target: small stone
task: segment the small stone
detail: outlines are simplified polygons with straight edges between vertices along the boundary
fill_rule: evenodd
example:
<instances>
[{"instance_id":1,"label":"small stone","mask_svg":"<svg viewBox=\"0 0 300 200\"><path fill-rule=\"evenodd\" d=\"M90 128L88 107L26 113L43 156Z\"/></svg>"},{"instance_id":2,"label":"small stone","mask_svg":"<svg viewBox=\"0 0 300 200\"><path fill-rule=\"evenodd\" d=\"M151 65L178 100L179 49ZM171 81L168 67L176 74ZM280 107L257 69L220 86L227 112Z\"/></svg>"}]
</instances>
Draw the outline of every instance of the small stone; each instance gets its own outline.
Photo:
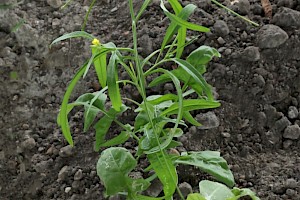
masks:
<instances>
[{"instance_id":1,"label":"small stone","mask_svg":"<svg viewBox=\"0 0 300 200\"><path fill-rule=\"evenodd\" d=\"M61 148L59 154L61 157L71 157L69 156L73 155L73 150L72 146L68 145L66 146Z\"/></svg>"},{"instance_id":2,"label":"small stone","mask_svg":"<svg viewBox=\"0 0 300 200\"><path fill-rule=\"evenodd\" d=\"M286 149L290 148L290 147L293 143L293 141L291 140L285 140L283 143L283 148Z\"/></svg>"},{"instance_id":3,"label":"small stone","mask_svg":"<svg viewBox=\"0 0 300 200\"><path fill-rule=\"evenodd\" d=\"M64 181L67 177L69 173L70 169L70 167L69 166L65 166L62 168L61 169L58 174L58 181Z\"/></svg>"},{"instance_id":4,"label":"small stone","mask_svg":"<svg viewBox=\"0 0 300 200\"><path fill-rule=\"evenodd\" d=\"M36 142L35 142L34 138L30 138L26 139L24 142L23 141L21 146L25 149L31 150L32 149L36 146Z\"/></svg>"},{"instance_id":5,"label":"small stone","mask_svg":"<svg viewBox=\"0 0 300 200\"><path fill-rule=\"evenodd\" d=\"M221 37L220 36L217 40L220 45L224 45L226 43L225 40Z\"/></svg>"},{"instance_id":6,"label":"small stone","mask_svg":"<svg viewBox=\"0 0 300 200\"><path fill-rule=\"evenodd\" d=\"M197 128L201 129L210 129L218 127L220 124L218 117L214 114L216 113L210 111L210 112L205 113L201 114L198 114L196 117L197 121L198 121L203 125Z\"/></svg>"},{"instance_id":7,"label":"small stone","mask_svg":"<svg viewBox=\"0 0 300 200\"><path fill-rule=\"evenodd\" d=\"M73 181L72 184L72 188L76 189L80 188L80 184L81 186L80 181Z\"/></svg>"},{"instance_id":8,"label":"small stone","mask_svg":"<svg viewBox=\"0 0 300 200\"><path fill-rule=\"evenodd\" d=\"M270 24L266 25L265 25L258 31L257 35L258 41L258 46L263 49L274 48L275 48L281 45L286 42L288 38L288 34L283 30L280 27Z\"/></svg>"},{"instance_id":9,"label":"small stone","mask_svg":"<svg viewBox=\"0 0 300 200\"><path fill-rule=\"evenodd\" d=\"M65 189L65 193L69 193L70 192L72 188L70 187L66 187Z\"/></svg>"},{"instance_id":10,"label":"small stone","mask_svg":"<svg viewBox=\"0 0 300 200\"><path fill-rule=\"evenodd\" d=\"M294 119L298 117L299 113L297 108L294 106L290 106L288 110L288 116L290 119Z\"/></svg>"},{"instance_id":11,"label":"small stone","mask_svg":"<svg viewBox=\"0 0 300 200\"><path fill-rule=\"evenodd\" d=\"M299 28L300 26L300 12L289 8L283 7L281 8L280 8L279 12L278 12L274 15L273 20L272 20L274 24L281 27L285 27L289 28L294 27Z\"/></svg>"},{"instance_id":12,"label":"small stone","mask_svg":"<svg viewBox=\"0 0 300 200\"><path fill-rule=\"evenodd\" d=\"M282 118L276 121L274 127L277 132L281 132L282 131L291 124L289 120L288 121L287 117L282 117Z\"/></svg>"},{"instance_id":13,"label":"small stone","mask_svg":"<svg viewBox=\"0 0 300 200\"><path fill-rule=\"evenodd\" d=\"M217 35L223 37L229 34L229 32L230 32L228 27L225 21L221 20L216 20L215 24L214 25L214 29Z\"/></svg>"},{"instance_id":14,"label":"small stone","mask_svg":"<svg viewBox=\"0 0 300 200\"><path fill-rule=\"evenodd\" d=\"M178 186L182 194L185 198L191 193L193 192L192 187L189 183L185 182L181 183L180 182L179 186Z\"/></svg>"},{"instance_id":15,"label":"small stone","mask_svg":"<svg viewBox=\"0 0 300 200\"><path fill-rule=\"evenodd\" d=\"M286 180L286 187L293 189L297 188L298 186L298 184L296 180L292 178L290 178Z\"/></svg>"},{"instance_id":16,"label":"small stone","mask_svg":"<svg viewBox=\"0 0 300 200\"><path fill-rule=\"evenodd\" d=\"M296 124L297 125L292 125L287 127L284 132L283 137L287 139L296 140L300 137L300 127Z\"/></svg>"},{"instance_id":17,"label":"small stone","mask_svg":"<svg viewBox=\"0 0 300 200\"><path fill-rule=\"evenodd\" d=\"M74 180L81 180L83 176L83 173L81 169L80 169L75 173L74 178Z\"/></svg>"},{"instance_id":18,"label":"small stone","mask_svg":"<svg viewBox=\"0 0 300 200\"><path fill-rule=\"evenodd\" d=\"M56 9L62 6L62 1L60 0L47 0L48 5L51 6L51 7Z\"/></svg>"},{"instance_id":19,"label":"small stone","mask_svg":"<svg viewBox=\"0 0 300 200\"><path fill-rule=\"evenodd\" d=\"M164 86L164 90L167 91L168 91L172 92L174 89L174 88L173 84L169 83L166 83Z\"/></svg>"},{"instance_id":20,"label":"small stone","mask_svg":"<svg viewBox=\"0 0 300 200\"><path fill-rule=\"evenodd\" d=\"M260 60L260 55L259 48L254 46L248 46L250 47L246 47L242 54L244 59L250 62L254 62Z\"/></svg>"},{"instance_id":21,"label":"small stone","mask_svg":"<svg viewBox=\"0 0 300 200\"><path fill-rule=\"evenodd\" d=\"M230 138L231 136L231 134L227 132L223 132L221 133L222 137L226 138Z\"/></svg>"},{"instance_id":22,"label":"small stone","mask_svg":"<svg viewBox=\"0 0 300 200\"><path fill-rule=\"evenodd\" d=\"M238 13L242 15L247 15L250 11L250 2L247 0L241 0L237 1L234 5L236 5L238 9Z\"/></svg>"}]
</instances>

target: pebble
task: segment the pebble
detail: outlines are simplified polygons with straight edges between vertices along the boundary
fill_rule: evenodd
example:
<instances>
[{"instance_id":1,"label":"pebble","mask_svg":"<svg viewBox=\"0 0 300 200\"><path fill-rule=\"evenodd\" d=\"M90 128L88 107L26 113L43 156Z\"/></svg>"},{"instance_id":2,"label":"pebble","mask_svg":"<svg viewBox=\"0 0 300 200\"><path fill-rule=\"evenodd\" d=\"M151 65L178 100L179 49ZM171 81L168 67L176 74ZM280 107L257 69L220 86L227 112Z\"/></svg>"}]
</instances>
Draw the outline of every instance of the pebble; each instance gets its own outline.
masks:
<instances>
[{"instance_id":1,"label":"pebble","mask_svg":"<svg viewBox=\"0 0 300 200\"><path fill-rule=\"evenodd\" d=\"M281 45L287 41L288 37L287 33L279 27L271 24L267 24L269 25L265 25L258 31L257 36L257 40L258 46L262 49L275 48Z\"/></svg>"},{"instance_id":2,"label":"pebble","mask_svg":"<svg viewBox=\"0 0 300 200\"><path fill-rule=\"evenodd\" d=\"M300 26L300 12L289 8L283 7L274 15L272 22L273 21L274 24L278 26L283 27L289 28L294 27L299 28Z\"/></svg>"},{"instance_id":3,"label":"pebble","mask_svg":"<svg viewBox=\"0 0 300 200\"><path fill-rule=\"evenodd\" d=\"M65 189L65 193L69 193L70 192L72 188L70 187L66 187Z\"/></svg>"},{"instance_id":4,"label":"pebble","mask_svg":"<svg viewBox=\"0 0 300 200\"><path fill-rule=\"evenodd\" d=\"M48 5L51 6L51 7L56 9L62 6L62 1L60 0L47 0Z\"/></svg>"},{"instance_id":5,"label":"pebble","mask_svg":"<svg viewBox=\"0 0 300 200\"><path fill-rule=\"evenodd\" d=\"M221 133L222 137L226 138L230 138L231 136L231 134L227 132L223 132Z\"/></svg>"},{"instance_id":6,"label":"pebble","mask_svg":"<svg viewBox=\"0 0 300 200\"><path fill-rule=\"evenodd\" d=\"M196 116L196 120L200 122L203 125L199 127L197 128L199 129L210 129L218 127L220 124L219 120L215 113L211 111L210 112L199 114Z\"/></svg>"},{"instance_id":7,"label":"pebble","mask_svg":"<svg viewBox=\"0 0 300 200\"><path fill-rule=\"evenodd\" d=\"M214 29L217 35L223 37L229 34L229 32L230 32L228 27L225 21L221 20L216 20L216 21L213 27L214 27Z\"/></svg>"},{"instance_id":8,"label":"pebble","mask_svg":"<svg viewBox=\"0 0 300 200\"><path fill-rule=\"evenodd\" d=\"M290 106L288 110L288 116L290 119L294 119L298 117L299 113L297 108L294 106Z\"/></svg>"},{"instance_id":9,"label":"pebble","mask_svg":"<svg viewBox=\"0 0 300 200\"><path fill-rule=\"evenodd\" d=\"M80 169L75 173L74 178L75 182L77 180L81 180L83 176L83 173L81 169Z\"/></svg>"},{"instance_id":10,"label":"pebble","mask_svg":"<svg viewBox=\"0 0 300 200\"><path fill-rule=\"evenodd\" d=\"M178 186L182 194L185 198L191 193L193 192L192 187L189 183L185 182L181 183L180 182L179 186Z\"/></svg>"},{"instance_id":11,"label":"pebble","mask_svg":"<svg viewBox=\"0 0 300 200\"><path fill-rule=\"evenodd\" d=\"M300 127L296 124L297 125L292 125L287 127L284 132L283 137L287 139L296 140L300 137Z\"/></svg>"},{"instance_id":12,"label":"pebble","mask_svg":"<svg viewBox=\"0 0 300 200\"><path fill-rule=\"evenodd\" d=\"M224 45L226 43L225 40L221 37L220 36L217 40L220 45Z\"/></svg>"},{"instance_id":13,"label":"pebble","mask_svg":"<svg viewBox=\"0 0 300 200\"><path fill-rule=\"evenodd\" d=\"M293 143L293 141L291 140L285 140L283 143L283 148L285 149L289 149L290 147Z\"/></svg>"},{"instance_id":14,"label":"pebble","mask_svg":"<svg viewBox=\"0 0 300 200\"><path fill-rule=\"evenodd\" d=\"M61 157L69 157L73 155L73 150L72 146L68 145L66 146L61 148L59 154Z\"/></svg>"},{"instance_id":15,"label":"pebble","mask_svg":"<svg viewBox=\"0 0 300 200\"><path fill-rule=\"evenodd\" d=\"M58 174L58 181L64 181L67 177L69 173L70 169L70 167L69 166L66 166L62 167Z\"/></svg>"},{"instance_id":16,"label":"pebble","mask_svg":"<svg viewBox=\"0 0 300 200\"><path fill-rule=\"evenodd\" d=\"M249 46L247 47L246 47L242 54L243 58L248 61L251 62L259 61L260 59L260 55L259 48L254 46Z\"/></svg>"},{"instance_id":17,"label":"pebble","mask_svg":"<svg viewBox=\"0 0 300 200\"><path fill-rule=\"evenodd\" d=\"M233 5L236 5L238 9L238 13L242 15L247 15L250 11L250 2L247 0L238 0L240 1L236 1L238 2Z\"/></svg>"},{"instance_id":18,"label":"pebble","mask_svg":"<svg viewBox=\"0 0 300 200\"><path fill-rule=\"evenodd\" d=\"M291 124L289 120L288 121L287 117L283 116L285 117L283 117L275 122L275 123L274 127L277 132L281 132L282 131Z\"/></svg>"},{"instance_id":19,"label":"pebble","mask_svg":"<svg viewBox=\"0 0 300 200\"><path fill-rule=\"evenodd\" d=\"M31 150L32 149L36 146L36 143L34 138L30 138L26 139L25 141L23 141L21 146L25 149Z\"/></svg>"},{"instance_id":20,"label":"pebble","mask_svg":"<svg viewBox=\"0 0 300 200\"><path fill-rule=\"evenodd\" d=\"M167 91L168 91L172 92L174 89L174 87L172 83L166 83L164 86L164 90Z\"/></svg>"}]
</instances>

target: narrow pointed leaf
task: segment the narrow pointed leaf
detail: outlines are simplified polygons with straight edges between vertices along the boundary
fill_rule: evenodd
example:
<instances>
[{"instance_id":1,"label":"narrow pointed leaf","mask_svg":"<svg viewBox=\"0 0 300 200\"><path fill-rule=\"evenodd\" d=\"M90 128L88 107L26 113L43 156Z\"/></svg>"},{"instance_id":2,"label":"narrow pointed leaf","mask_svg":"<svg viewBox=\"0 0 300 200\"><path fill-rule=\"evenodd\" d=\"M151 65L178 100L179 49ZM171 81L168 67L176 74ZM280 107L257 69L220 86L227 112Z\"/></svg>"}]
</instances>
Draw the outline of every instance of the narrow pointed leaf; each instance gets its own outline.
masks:
<instances>
[{"instance_id":1,"label":"narrow pointed leaf","mask_svg":"<svg viewBox=\"0 0 300 200\"><path fill-rule=\"evenodd\" d=\"M118 80L118 73L116 69L117 65L116 58L117 60L117 56L115 52L113 52L110 59L108 66L107 75L107 79L108 93L113 107L116 111L120 111L121 106L122 104L119 86L117 82Z\"/></svg>"},{"instance_id":2,"label":"narrow pointed leaf","mask_svg":"<svg viewBox=\"0 0 300 200\"><path fill-rule=\"evenodd\" d=\"M100 145L100 147L109 147L121 144L127 141L130 137L130 133L126 132L127 131L122 131L119 135L107 141Z\"/></svg>"},{"instance_id":3,"label":"narrow pointed leaf","mask_svg":"<svg viewBox=\"0 0 300 200\"><path fill-rule=\"evenodd\" d=\"M148 154L147 157L149 160L153 169L157 175L164 187L163 188L165 196L169 198L172 197L172 196L176 189L176 187L178 183L178 178L175 166L173 165L172 161L169 156L169 155L168 155L164 151L152 154Z\"/></svg>"},{"instance_id":4,"label":"narrow pointed leaf","mask_svg":"<svg viewBox=\"0 0 300 200\"><path fill-rule=\"evenodd\" d=\"M183 110L185 111L189 111L202 109L215 108L220 106L220 103L215 101L210 101L202 99L186 99L188 100L183 100ZM176 101L174 104L167 109L162 112L161 115L162 116L175 114L177 113L179 108L179 105Z\"/></svg>"},{"instance_id":5,"label":"narrow pointed leaf","mask_svg":"<svg viewBox=\"0 0 300 200\"><path fill-rule=\"evenodd\" d=\"M173 14L172 14L166 9L162 0L161 0L161 4L160 5L164 12L168 17L169 18L173 21L175 21L179 26L186 27L187 29L203 32L209 32L210 30L208 28L191 23L186 21L182 19L181 19Z\"/></svg>"},{"instance_id":6,"label":"narrow pointed leaf","mask_svg":"<svg viewBox=\"0 0 300 200\"><path fill-rule=\"evenodd\" d=\"M76 32L69 33L61 36L56 39L51 43L50 47L54 44L63 40L66 40L67 39L81 37L86 38L91 40L94 39L94 38L95 37L90 34L86 32L82 31L74 31Z\"/></svg>"},{"instance_id":7,"label":"narrow pointed leaf","mask_svg":"<svg viewBox=\"0 0 300 200\"><path fill-rule=\"evenodd\" d=\"M190 113L189 111L185 111L183 114L183 118L193 125L196 126L201 126L203 125L196 120L194 118Z\"/></svg>"},{"instance_id":8,"label":"narrow pointed leaf","mask_svg":"<svg viewBox=\"0 0 300 200\"><path fill-rule=\"evenodd\" d=\"M198 70L189 63L188 62L181 59L175 58L172 59L172 60L185 70L197 83L201 85L201 86L205 92L209 100L213 100L213 97L212 92L210 87L207 83L206 81Z\"/></svg>"},{"instance_id":9,"label":"narrow pointed leaf","mask_svg":"<svg viewBox=\"0 0 300 200\"><path fill-rule=\"evenodd\" d=\"M94 56L98 54L103 54L99 56L98 57L93 59L94 63L95 70L100 84L103 89L106 85L107 79L106 58L107 56L105 52L107 51L104 49L100 50L96 48L92 48L92 52Z\"/></svg>"}]
</instances>

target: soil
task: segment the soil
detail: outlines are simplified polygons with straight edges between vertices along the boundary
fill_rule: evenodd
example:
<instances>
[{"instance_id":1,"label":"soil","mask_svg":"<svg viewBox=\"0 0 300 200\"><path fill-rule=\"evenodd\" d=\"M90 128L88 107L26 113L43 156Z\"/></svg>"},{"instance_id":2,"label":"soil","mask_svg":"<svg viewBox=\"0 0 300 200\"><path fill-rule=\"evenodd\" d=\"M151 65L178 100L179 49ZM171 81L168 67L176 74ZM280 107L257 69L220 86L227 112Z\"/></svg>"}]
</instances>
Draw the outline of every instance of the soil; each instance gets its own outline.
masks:
<instances>
[{"instance_id":1,"label":"soil","mask_svg":"<svg viewBox=\"0 0 300 200\"><path fill-rule=\"evenodd\" d=\"M229 1L222 2L234 10L258 23L259 28L247 23L219 8L208 0L183 1L184 6L192 2L198 7L191 21L211 28L211 33L200 34L198 40L186 49L186 54L201 45L209 45L219 50L222 56L211 63L205 76L210 84L215 87L215 94L222 104L220 108L206 112L197 112L193 113L205 126L198 128L190 126L181 140L186 150L219 150L228 162L235 176L236 186L249 188L255 191L261 199L277 200L282 199L300 199L300 117L299 113L300 101L300 0L272 0L273 19L265 17L260 0L241 0L232 5ZM61 0L33 1L25 0L10 10L0 10L0 126L0 200L36 199L44 200L81 199L103 199L103 187L96 173L95 167L99 154L93 151L94 134L92 130L87 133L82 132L82 111L76 111L70 119L76 148L69 148L56 123L56 118L64 91L76 71L90 55L89 43L84 40L76 39L59 43L50 49L49 44L60 35L80 29L90 1L74 1L65 9L58 8L61 4ZM86 31L100 38L102 42L113 41L117 46L131 47L130 17L126 0L102 0L97 2L89 18ZM160 47L168 21L159 7L159 1L154 0L139 23L140 51L143 56ZM91 72L76 88L73 99L87 91L95 91L99 87L95 81L95 74ZM194 188L204 175L193 168L179 169L180 182L188 181ZM15 32L10 31L22 18L26 22ZM173 88L168 84L158 90L162 92L172 92ZM124 93L133 94L131 88L124 88ZM191 31L190 36L199 34ZM140 5L142 1L137 1L136 6ZM131 142L124 144L130 146Z\"/></svg>"}]
</instances>

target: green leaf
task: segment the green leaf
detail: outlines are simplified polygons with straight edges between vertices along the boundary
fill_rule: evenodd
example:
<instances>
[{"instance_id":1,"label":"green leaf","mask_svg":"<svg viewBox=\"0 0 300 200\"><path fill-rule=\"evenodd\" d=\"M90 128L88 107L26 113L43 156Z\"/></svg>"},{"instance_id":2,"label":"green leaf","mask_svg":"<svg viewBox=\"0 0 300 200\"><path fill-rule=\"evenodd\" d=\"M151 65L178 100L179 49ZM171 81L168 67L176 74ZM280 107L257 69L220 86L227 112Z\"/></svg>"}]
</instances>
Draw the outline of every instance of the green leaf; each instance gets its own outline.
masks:
<instances>
[{"instance_id":1,"label":"green leaf","mask_svg":"<svg viewBox=\"0 0 300 200\"><path fill-rule=\"evenodd\" d=\"M173 164L171 159L168 154L166 154L164 150L160 152L152 154L148 154L147 157L149 160L153 169L157 175L159 179L163 185L163 190L166 198L172 197L176 189L176 187L178 183L178 178L175 166Z\"/></svg>"},{"instance_id":2,"label":"green leaf","mask_svg":"<svg viewBox=\"0 0 300 200\"><path fill-rule=\"evenodd\" d=\"M77 83L80 79L84 72L87 66L87 62L86 62L75 75L71 81L64 95L60 111L59 113L59 117L58 122L62 129L62 132L64 136L68 143L72 146L74 145L73 142L72 138L68 121L68 112L69 114L68 107L68 102L73 90Z\"/></svg>"},{"instance_id":3,"label":"green leaf","mask_svg":"<svg viewBox=\"0 0 300 200\"><path fill-rule=\"evenodd\" d=\"M215 101L211 101L202 99L186 99L188 100L183 100L183 110L185 111L189 111L202 109L215 108L220 106L220 103ZM178 113L179 105L176 101L174 104L167 109L162 112L161 115L162 116L170 115Z\"/></svg>"},{"instance_id":4,"label":"green leaf","mask_svg":"<svg viewBox=\"0 0 300 200\"><path fill-rule=\"evenodd\" d=\"M182 10L182 6L181 5L178 1L179 0L168 0L168 1L172 7L176 15L178 15L181 10Z\"/></svg>"},{"instance_id":5,"label":"green leaf","mask_svg":"<svg viewBox=\"0 0 300 200\"><path fill-rule=\"evenodd\" d=\"M219 183L206 180L199 182L200 194L204 196L206 200L226 200L229 198L234 197L234 195L228 187L224 185Z\"/></svg>"},{"instance_id":6,"label":"green leaf","mask_svg":"<svg viewBox=\"0 0 300 200\"><path fill-rule=\"evenodd\" d=\"M200 67L205 68L205 64L206 65L211 61L214 56L217 57L221 57L221 54L215 49L211 47L203 45L204 46L201 46L192 52L190 54L187 59L187 62L191 64L193 66L197 68L199 68ZM200 72L202 74L206 71L202 69Z\"/></svg>"},{"instance_id":7,"label":"green leaf","mask_svg":"<svg viewBox=\"0 0 300 200\"><path fill-rule=\"evenodd\" d=\"M189 63L188 62L181 59L175 58L174 58L170 60L172 60L183 68L196 82L196 83L200 84L202 88L205 92L209 100L213 100L213 97L212 92L210 87L207 83L206 81L198 70Z\"/></svg>"},{"instance_id":8,"label":"green leaf","mask_svg":"<svg viewBox=\"0 0 300 200\"><path fill-rule=\"evenodd\" d=\"M131 188L134 193L141 192L147 189L151 184L150 182L144 179L140 178L141 179L132 179L131 184Z\"/></svg>"},{"instance_id":9,"label":"green leaf","mask_svg":"<svg viewBox=\"0 0 300 200\"><path fill-rule=\"evenodd\" d=\"M105 141L105 136L107 133L113 121L118 113L115 109L112 108L108 111L107 115L103 116L94 126L94 127L96 131L96 136L95 151L99 151L101 146Z\"/></svg>"},{"instance_id":10,"label":"green leaf","mask_svg":"<svg viewBox=\"0 0 300 200\"><path fill-rule=\"evenodd\" d=\"M160 5L164 12L170 20L175 21L178 25L186 28L191 30L203 32L209 32L210 30L208 28L191 23L188 22L182 19L181 19L173 14L172 14L166 9L164 5L163 0L161 0L161 4Z\"/></svg>"},{"instance_id":11,"label":"green leaf","mask_svg":"<svg viewBox=\"0 0 300 200\"><path fill-rule=\"evenodd\" d=\"M131 200L163 200L163 197L152 197L141 195L137 194L139 195L136 195L134 199Z\"/></svg>"},{"instance_id":12,"label":"green leaf","mask_svg":"<svg viewBox=\"0 0 300 200\"><path fill-rule=\"evenodd\" d=\"M116 52L113 52L110 58L110 60L108 66L107 75L107 79L108 93L113 107L116 111L120 111L121 106L122 104L119 86L117 82L118 80L118 71L116 70L117 64L116 60L117 58Z\"/></svg>"},{"instance_id":13,"label":"green leaf","mask_svg":"<svg viewBox=\"0 0 300 200\"><path fill-rule=\"evenodd\" d=\"M185 45L186 35L187 29L183 27L181 27L180 29L179 27L178 34L178 39L176 53L176 58L180 58L183 52Z\"/></svg>"},{"instance_id":14,"label":"green leaf","mask_svg":"<svg viewBox=\"0 0 300 200\"><path fill-rule=\"evenodd\" d=\"M145 0L138 13L136 16L136 19L134 20L138 21L138 20L142 14L143 14L145 10L148 6L151 1L152 0Z\"/></svg>"},{"instance_id":15,"label":"green leaf","mask_svg":"<svg viewBox=\"0 0 300 200\"><path fill-rule=\"evenodd\" d=\"M167 30L163 41L161 47L161 52L164 49L167 44L178 31L180 27L177 23L176 21L172 21L169 26ZM187 20L189 17L194 11L196 7L195 5L189 4L183 8L183 10L181 6L180 7L180 13L176 16L179 18L183 20ZM184 26L183 28L186 30L186 29ZM183 36L182 34L181 36ZM181 40L180 42L182 42ZM185 38L184 39L185 41Z\"/></svg>"},{"instance_id":16,"label":"green leaf","mask_svg":"<svg viewBox=\"0 0 300 200\"><path fill-rule=\"evenodd\" d=\"M106 195L114 195L120 192L127 192L130 185L130 180L128 176L129 172L133 170L137 166L137 162L128 150L124 148L118 147L112 147L103 151L97 163L97 173L104 185L106 189Z\"/></svg>"},{"instance_id":17,"label":"green leaf","mask_svg":"<svg viewBox=\"0 0 300 200\"><path fill-rule=\"evenodd\" d=\"M126 132L127 131L122 131L119 135L107 141L100 145L100 147L109 147L121 144L127 141L130 137L130 133Z\"/></svg>"},{"instance_id":18,"label":"green leaf","mask_svg":"<svg viewBox=\"0 0 300 200\"><path fill-rule=\"evenodd\" d=\"M104 49L100 50L98 48L92 47L92 52L94 57L95 56L98 54L102 54L102 55L98 57L93 59L94 63L94 65L99 82L102 88L104 88L106 86L107 78L106 61L107 54L104 52L108 52Z\"/></svg>"},{"instance_id":19,"label":"green leaf","mask_svg":"<svg viewBox=\"0 0 300 200\"><path fill-rule=\"evenodd\" d=\"M83 31L74 31L76 32L69 33L61 36L56 39L51 43L50 47L54 44L60 42L60 41L68 39L73 38L81 37L86 38L91 40L95 38L95 37L88 33Z\"/></svg>"},{"instance_id":20,"label":"green leaf","mask_svg":"<svg viewBox=\"0 0 300 200\"><path fill-rule=\"evenodd\" d=\"M258 198L254 192L249 189L245 188L246 189L240 189L235 187L231 190L232 192L235 196L236 197L232 197L226 200L237 200L242 197L247 196L248 196L253 200L260 200L260 198Z\"/></svg>"},{"instance_id":21,"label":"green leaf","mask_svg":"<svg viewBox=\"0 0 300 200\"><path fill-rule=\"evenodd\" d=\"M188 195L187 200L206 200L205 197L204 198L201 194L197 193L193 193Z\"/></svg>"},{"instance_id":22,"label":"green leaf","mask_svg":"<svg viewBox=\"0 0 300 200\"><path fill-rule=\"evenodd\" d=\"M195 120L193 116L191 115L189 111L185 111L183 114L183 118L193 125L196 126L202 126L202 124Z\"/></svg>"},{"instance_id":23,"label":"green leaf","mask_svg":"<svg viewBox=\"0 0 300 200\"><path fill-rule=\"evenodd\" d=\"M229 168L225 159L221 157L220 158L220 153L216 151L203 151L201 152L189 152L185 155L179 156L175 162L175 163L188 165L192 165L198 167L203 171L211 175L217 179L217 180L222 182L226 184L231 187L235 184L233 175Z\"/></svg>"}]
</instances>

